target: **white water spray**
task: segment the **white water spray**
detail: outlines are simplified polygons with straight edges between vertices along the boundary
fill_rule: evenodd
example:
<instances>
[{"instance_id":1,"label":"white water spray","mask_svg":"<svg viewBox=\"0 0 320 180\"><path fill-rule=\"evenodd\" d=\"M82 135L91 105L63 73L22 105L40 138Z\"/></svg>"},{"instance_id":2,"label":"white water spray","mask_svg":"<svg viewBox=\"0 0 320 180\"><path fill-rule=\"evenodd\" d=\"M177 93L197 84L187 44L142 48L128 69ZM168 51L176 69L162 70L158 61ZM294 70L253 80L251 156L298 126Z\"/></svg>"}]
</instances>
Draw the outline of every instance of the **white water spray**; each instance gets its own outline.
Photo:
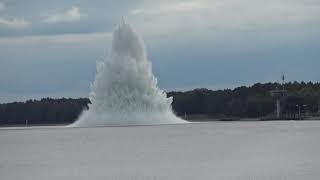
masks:
<instances>
[{"instance_id":1,"label":"white water spray","mask_svg":"<svg viewBox=\"0 0 320 180\"><path fill-rule=\"evenodd\" d=\"M92 86L92 91L90 95L91 104L89 106L89 110L83 112L78 120L70 126L77 127L111 126L134 125L172 124L187 122L174 115L171 108L172 98L167 98L166 93L157 87L157 81L152 72L151 62L147 58L144 43L140 37L134 32L130 25L123 21L117 27L113 34L112 47L110 55L103 63L97 64L97 72L95 80Z\"/></svg>"}]
</instances>

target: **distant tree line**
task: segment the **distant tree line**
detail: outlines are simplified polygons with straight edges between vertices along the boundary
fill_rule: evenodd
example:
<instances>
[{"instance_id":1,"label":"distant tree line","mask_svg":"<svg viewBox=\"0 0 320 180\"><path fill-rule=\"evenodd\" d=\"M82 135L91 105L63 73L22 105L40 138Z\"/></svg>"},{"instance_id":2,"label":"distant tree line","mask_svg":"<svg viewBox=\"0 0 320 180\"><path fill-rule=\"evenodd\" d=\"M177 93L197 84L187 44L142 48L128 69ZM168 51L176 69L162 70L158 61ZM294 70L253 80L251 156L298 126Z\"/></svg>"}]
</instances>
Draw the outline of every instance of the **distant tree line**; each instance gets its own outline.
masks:
<instances>
[{"instance_id":1,"label":"distant tree line","mask_svg":"<svg viewBox=\"0 0 320 180\"><path fill-rule=\"evenodd\" d=\"M318 112L320 97L320 83L290 82L283 85L276 83L263 83L265 84L258 83L248 87L244 86L233 89L217 90L217 91L206 89L196 89L191 91L181 92L169 92L168 95L173 97L173 103L172 105L174 110L179 116L204 114L216 117L225 117L254 118L266 116L274 112L275 108L275 99L270 95L270 91L277 89L283 88L288 91L288 95L282 103L283 113L297 113L300 106L302 112L307 112L314 113Z\"/></svg>"},{"instance_id":2,"label":"distant tree line","mask_svg":"<svg viewBox=\"0 0 320 180\"><path fill-rule=\"evenodd\" d=\"M235 117L244 118L246 117L253 118L266 116L274 112L275 106L275 100L270 96L270 91L282 87L279 83L258 83L248 87L244 86L233 89L218 90L200 89L195 89L190 91L180 92L168 92L167 95L173 98L172 108L176 114L180 116L205 115L216 117ZM90 101L88 98L80 98L76 99L66 98L57 99L47 98L39 100L29 100L25 102L17 102L0 104L0 125L8 125L31 124L65 124L74 122L83 110L88 108ZM299 105L301 112L306 112L315 113L319 111L320 93L320 83L290 82L283 85L288 92L288 96L282 104L283 108L283 113L297 113Z\"/></svg>"},{"instance_id":3,"label":"distant tree line","mask_svg":"<svg viewBox=\"0 0 320 180\"><path fill-rule=\"evenodd\" d=\"M88 109L89 99L85 98L74 99L68 98L55 99L49 98L44 98L40 100L29 100L25 102L17 102L2 104L0 104L0 125L12 125L27 124L25 123L32 124L57 124L72 123L86 107Z\"/></svg>"}]
</instances>

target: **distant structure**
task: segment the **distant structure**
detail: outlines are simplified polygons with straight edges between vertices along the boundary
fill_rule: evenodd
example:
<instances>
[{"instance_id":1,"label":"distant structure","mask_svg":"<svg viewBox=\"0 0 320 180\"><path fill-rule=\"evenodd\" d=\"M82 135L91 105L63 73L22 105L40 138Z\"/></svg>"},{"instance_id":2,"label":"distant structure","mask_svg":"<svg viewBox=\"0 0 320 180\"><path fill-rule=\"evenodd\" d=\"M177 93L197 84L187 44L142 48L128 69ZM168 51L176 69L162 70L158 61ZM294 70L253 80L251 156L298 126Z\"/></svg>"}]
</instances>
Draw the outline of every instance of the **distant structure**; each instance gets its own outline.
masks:
<instances>
[{"instance_id":1,"label":"distant structure","mask_svg":"<svg viewBox=\"0 0 320 180\"><path fill-rule=\"evenodd\" d=\"M285 76L283 73L282 77L282 81L281 88L278 88L274 90L270 91L272 98L273 96L276 100L276 118L279 119L281 118L281 101L287 96L287 92L284 87L285 80Z\"/></svg>"}]
</instances>

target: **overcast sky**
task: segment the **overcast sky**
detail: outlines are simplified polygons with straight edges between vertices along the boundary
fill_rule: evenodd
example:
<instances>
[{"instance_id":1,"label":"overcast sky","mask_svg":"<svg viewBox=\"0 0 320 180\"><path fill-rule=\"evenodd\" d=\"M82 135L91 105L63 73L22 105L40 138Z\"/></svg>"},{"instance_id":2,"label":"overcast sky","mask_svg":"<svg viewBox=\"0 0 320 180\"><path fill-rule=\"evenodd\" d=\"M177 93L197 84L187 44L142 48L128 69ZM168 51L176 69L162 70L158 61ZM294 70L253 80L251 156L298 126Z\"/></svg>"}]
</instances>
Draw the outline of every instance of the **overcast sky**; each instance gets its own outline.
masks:
<instances>
[{"instance_id":1,"label":"overcast sky","mask_svg":"<svg viewBox=\"0 0 320 180\"><path fill-rule=\"evenodd\" d=\"M320 0L314 0L163 0L76 0L72 1L58 0L53 1L33 0L0 0L0 103L5 102L25 100L31 98L54 97L87 97L90 90L90 83L94 80L96 62L101 61L106 57L109 51L112 31L123 15L127 20L145 40L149 58L153 64L153 70L162 89L169 90L185 90L200 87L205 87L214 89L235 87L241 85L248 85L259 82L279 81L282 73L286 74L288 80L320 81Z\"/></svg>"}]
</instances>

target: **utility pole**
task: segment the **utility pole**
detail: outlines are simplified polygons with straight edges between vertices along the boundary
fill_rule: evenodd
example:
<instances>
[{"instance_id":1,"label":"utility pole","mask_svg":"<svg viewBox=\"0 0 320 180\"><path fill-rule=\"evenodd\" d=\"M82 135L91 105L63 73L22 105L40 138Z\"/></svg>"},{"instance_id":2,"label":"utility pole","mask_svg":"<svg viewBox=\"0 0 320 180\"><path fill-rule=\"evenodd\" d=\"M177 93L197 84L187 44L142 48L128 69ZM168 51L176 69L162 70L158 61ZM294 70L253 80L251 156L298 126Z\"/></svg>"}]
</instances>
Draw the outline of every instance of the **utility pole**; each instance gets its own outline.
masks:
<instances>
[{"instance_id":1,"label":"utility pole","mask_svg":"<svg viewBox=\"0 0 320 180\"><path fill-rule=\"evenodd\" d=\"M300 121L301 117L301 106L300 105L296 105L297 108L298 106L298 118Z\"/></svg>"},{"instance_id":2,"label":"utility pole","mask_svg":"<svg viewBox=\"0 0 320 180\"><path fill-rule=\"evenodd\" d=\"M285 89L284 84L285 86L285 75L283 74L281 78L282 82L280 86L282 86L282 89L281 87L277 87L275 88L277 89L270 91L272 98L273 96L276 102L276 111L275 109L276 113L276 119L280 119L281 117L281 101L284 100L288 93L287 92Z\"/></svg>"},{"instance_id":3,"label":"utility pole","mask_svg":"<svg viewBox=\"0 0 320 180\"><path fill-rule=\"evenodd\" d=\"M283 74L282 77L282 88L283 92L285 89L284 84L285 86L285 74Z\"/></svg>"}]
</instances>

